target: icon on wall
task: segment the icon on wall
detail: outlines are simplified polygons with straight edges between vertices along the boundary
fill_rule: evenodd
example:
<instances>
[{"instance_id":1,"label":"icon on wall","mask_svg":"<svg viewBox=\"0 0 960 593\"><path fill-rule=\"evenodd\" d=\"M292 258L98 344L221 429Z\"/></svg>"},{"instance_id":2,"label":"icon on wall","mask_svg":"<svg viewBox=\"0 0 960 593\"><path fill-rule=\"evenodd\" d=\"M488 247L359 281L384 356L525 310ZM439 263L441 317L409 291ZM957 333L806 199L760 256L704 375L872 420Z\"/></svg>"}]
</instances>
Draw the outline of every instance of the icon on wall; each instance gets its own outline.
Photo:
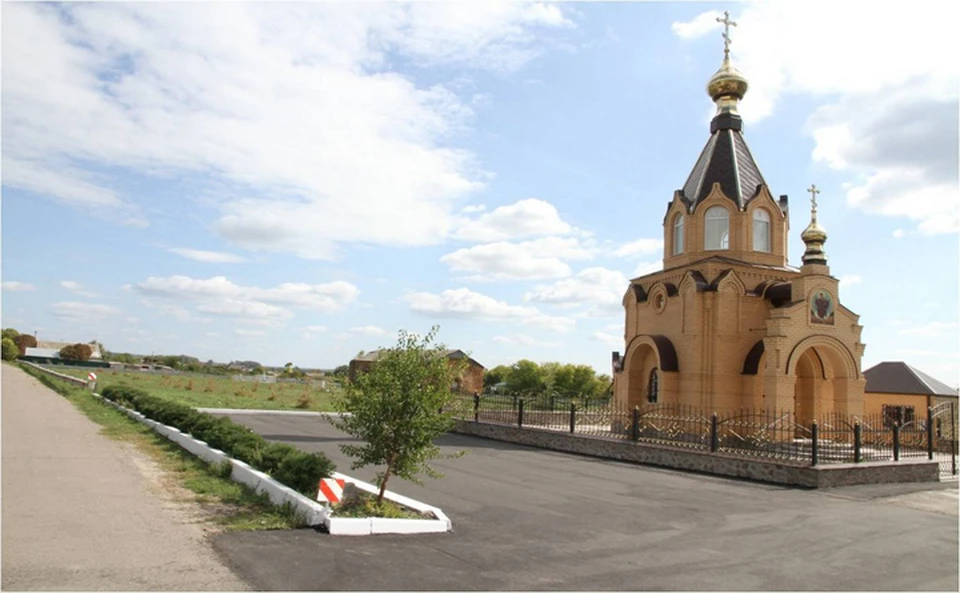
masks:
<instances>
[{"instance_id":1,"label":"icon on wall","mask_svg":"<svg viewBox=\"0 0 960 593\"><path fill-rule=\"evenodd\" d=\"M834 325L835 306L833 299L829 292L822 290L818 290L813 293L810 304L810 319L811 323Z\"/></svg>"}]
</instances>

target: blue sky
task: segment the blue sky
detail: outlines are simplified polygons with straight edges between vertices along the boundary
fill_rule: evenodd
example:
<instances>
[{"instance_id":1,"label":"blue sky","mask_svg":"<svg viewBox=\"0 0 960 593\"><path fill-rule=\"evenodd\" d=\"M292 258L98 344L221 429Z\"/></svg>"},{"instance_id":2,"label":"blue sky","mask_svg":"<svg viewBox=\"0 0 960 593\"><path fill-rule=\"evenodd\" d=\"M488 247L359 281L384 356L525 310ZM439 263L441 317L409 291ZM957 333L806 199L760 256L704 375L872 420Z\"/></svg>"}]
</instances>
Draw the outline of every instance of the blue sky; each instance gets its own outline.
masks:
<instances>
[{"instance_id":1,"label":"blue sky","mask_svg":"<svg viewBox=\"0 0 960 593\"><path fill-rule=\"evenodd\" d=\"M742 107L747 139L773 194L791 196L790 264L799 265L811 182L820 187L820 223L829 231L827 250L843 303L862 317L865 368L883 360L903 360L949 383L958 384L958 269L957 112L959 47L941 2L912 3L909 10L878 11L865 2L691 3L460 3L194 4L4 4L2 15L2 324L57 340L99 340L114 351L184 353L213 360L254 359L266 364L334 367L361 351L393 343L398 328L422 332L438 322L442 342L468 351L488 367L524 358L589 364L608 374L611 350L623 350L621 298L630 278L660 268L662 217L674 190L682 186L708 136L713 105L703 88L723 57L718 11L731 11L734 62L751 83Z\"/></svg>"}]
</instances>

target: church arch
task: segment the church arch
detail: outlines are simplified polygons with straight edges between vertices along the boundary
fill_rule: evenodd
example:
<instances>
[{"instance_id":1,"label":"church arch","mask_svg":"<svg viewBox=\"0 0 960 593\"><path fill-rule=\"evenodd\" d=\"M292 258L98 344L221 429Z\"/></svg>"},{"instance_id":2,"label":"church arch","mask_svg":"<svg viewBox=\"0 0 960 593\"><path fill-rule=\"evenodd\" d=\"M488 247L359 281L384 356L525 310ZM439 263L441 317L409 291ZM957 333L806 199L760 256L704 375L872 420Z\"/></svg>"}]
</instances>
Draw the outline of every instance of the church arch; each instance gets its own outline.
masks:
<instances>
[{"instance_id":1,"label":"church arch","mask_svg":"<svg viewBox=\"0 0 960 593\"><path fill-rule=\"evenodd\" d=\"M671 341L663 335L637 335L628 345L626 350L624 371L627 381L627 393L626 404L630 407L648 405L652 403L664 401L665 391L671 389L665 382L664 372L677 372L678 368L676 352Z\"/></svg>"}]
</instances>

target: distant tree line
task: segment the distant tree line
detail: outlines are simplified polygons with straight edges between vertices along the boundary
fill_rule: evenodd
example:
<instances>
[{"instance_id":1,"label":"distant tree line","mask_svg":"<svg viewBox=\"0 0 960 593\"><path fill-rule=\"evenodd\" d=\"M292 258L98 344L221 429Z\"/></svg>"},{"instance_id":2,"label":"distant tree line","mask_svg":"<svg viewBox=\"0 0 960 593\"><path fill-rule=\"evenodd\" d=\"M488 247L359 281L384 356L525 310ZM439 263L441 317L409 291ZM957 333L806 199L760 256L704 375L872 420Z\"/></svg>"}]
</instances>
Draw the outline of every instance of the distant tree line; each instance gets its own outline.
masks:
<instances>
[{"instance_id":1,"label":"distant tree line","mask_svg":"<svg viewBox=\"0 0 960 593\"><path fill-rule=\"evenodd\" d=\"M486 371L484 378L484 390L488 393L504 393L518 395L548 395L569 398L581 397L594 398L609 396L611 392L611 379L608 375L597 374L591 366L550 362L540 364L524 359L510 365L500 365Z\"/></svg>"}]
</instances>

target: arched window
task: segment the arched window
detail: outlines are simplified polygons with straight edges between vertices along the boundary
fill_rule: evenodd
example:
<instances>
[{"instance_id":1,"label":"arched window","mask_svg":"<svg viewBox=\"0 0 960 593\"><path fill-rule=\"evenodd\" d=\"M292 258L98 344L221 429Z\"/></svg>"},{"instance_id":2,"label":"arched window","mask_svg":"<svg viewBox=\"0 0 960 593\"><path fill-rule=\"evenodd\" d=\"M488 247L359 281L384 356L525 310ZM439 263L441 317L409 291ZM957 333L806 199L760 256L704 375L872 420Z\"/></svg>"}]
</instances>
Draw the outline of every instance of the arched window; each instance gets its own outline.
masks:
<instances>
[{"instance_id":1,"label":"arched window","mask_svg":"<svg viewBox=\"0 0 960 593\"><path fill-rule=\"evenodd\" d=\"M753 212L753 251L770 252L771 248L770 225L770 217L766 210L758 209Z\"/></svg>"},{"instance_id":2,"label":"arched window","mask_svg":"<svg viewBox=\"0 0 960 593\"><path fill-rule=\"evenodd\" d=\"M659 396L659 376L658 369L655 368L651 370L648 382L648 403L657 403Z\"/></svg>"},{"instance_id":3,"label":"arched window","mask_svg":"<svg viewBox=\"0 0 960 593\"><path fill-rule=\"evenodd\" d=\"M684 249L684 216L681 214L677 214L674 220L673 231L673 255L678 255L683 253Z\"/></svg>"},{"instance_id":4,"label":"arched window","mask_svg":"<svg viewBox=\"0 0 960 593\"><path fill-rule=\"evenodd\" d=\"M725 250L729 248L729 215L726 209L721 206L714 206L707 210L705 216L705 224L704 231L705 235L704 246L705 250Z\"/></svg>"}]
</instances>

